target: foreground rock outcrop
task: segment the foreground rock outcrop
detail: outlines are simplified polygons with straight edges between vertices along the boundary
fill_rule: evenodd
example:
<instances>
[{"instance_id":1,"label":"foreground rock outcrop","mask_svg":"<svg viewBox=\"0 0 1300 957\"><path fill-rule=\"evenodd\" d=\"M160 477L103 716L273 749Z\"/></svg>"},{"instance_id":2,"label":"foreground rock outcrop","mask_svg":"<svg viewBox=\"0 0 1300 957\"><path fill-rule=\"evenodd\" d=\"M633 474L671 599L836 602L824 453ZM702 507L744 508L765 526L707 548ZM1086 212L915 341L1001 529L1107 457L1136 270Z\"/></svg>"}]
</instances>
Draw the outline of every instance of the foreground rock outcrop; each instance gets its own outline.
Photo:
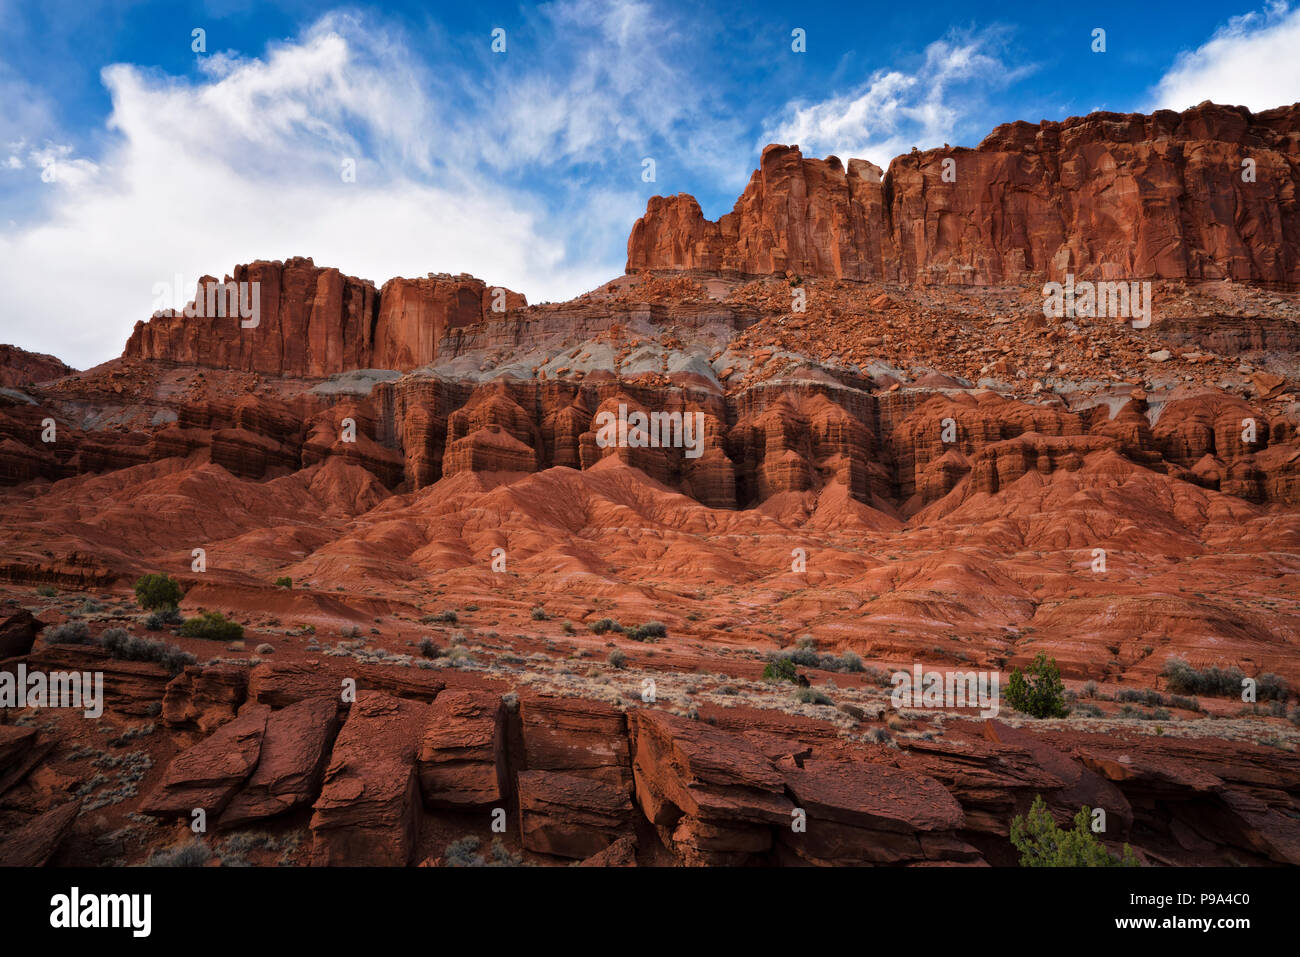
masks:
<instances>
[{"instance_id":1,"label":"foreground rock outcrop","mask_svg":"<svg viewBox=\"0 0 1300 957\"><path fill-rule=\"evenodd\" d=\"M411 861L419 825L421 808L416 760L421 730L428 721L429 706L380 693L360 691L335 744L311 821L314 864L325 866L403 866Z\"/></svg>"}]
</instances>

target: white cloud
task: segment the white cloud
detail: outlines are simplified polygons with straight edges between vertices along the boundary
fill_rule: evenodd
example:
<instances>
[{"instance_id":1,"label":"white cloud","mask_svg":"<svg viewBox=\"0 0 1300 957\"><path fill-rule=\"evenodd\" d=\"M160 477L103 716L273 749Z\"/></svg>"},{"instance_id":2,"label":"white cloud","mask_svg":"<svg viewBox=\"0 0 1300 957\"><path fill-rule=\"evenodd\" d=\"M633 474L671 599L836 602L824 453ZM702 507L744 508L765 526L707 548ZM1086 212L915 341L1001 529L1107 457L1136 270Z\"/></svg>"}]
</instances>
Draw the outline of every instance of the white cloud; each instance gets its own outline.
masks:
<instances>
[{"instance_id":1,"label":"white cloud","mask_svg":"<svg viewBox=\"0 0 1300 957\"><path fill-rule=\"evenodd\" d=\"M1256 112L1293 103L1300 99L1300 8L1293 10L1284 2L1274 2L1264 9L1233 18L1217 30L1208 42L1193 51L1184 51L1155 87L1148 109L1165 108L1181 111L1205 100L1227 105L1243 105Z\"/></svg>"},{"instance_id":2,"label":"white cloud","mask_svg":"<svg viewBox=\"0 0 1300 957\"><path fill-rule=\"evenodd\" d=\"M52 143L19 159L54 158L62 178L46 185L29 169L41 207L38 214L0 234L0 282L8 296L0 338L84 367L118 355L134 322L150 315L154 284L226 272L236 263L301 255L374 281L432 271L468 272L526 293L531 301L567 299L622 272L625 234L645 206L638 144L651 136L672 137L698 101L646 39L670 37L671 27L639 3L591 6L583 2L548 6L540 28L552 35L581 29L595 17L597 42L561 71L514 45L494 77L416 58L403 38L350 15L328 14L295 41L273 45L258 59L227 52L204 59L202 78L189 82L120 63L101 72L111 100L110 144L93 164ZM618 174L590 185L572 177L572 163L608 161L610 143L630 146L625 186ZM357 182L345 183L339 172L345 157L357 160ZM511 176L523 167L541 181L539 186Z\"/></svg>"},{"instance_id":3,"label":"white cloud","mask_svg":"<svg viewBox=\"0 0 1300 957\"><path fill-rule=\"evenodd\" d=\"M1032 66L1011 67L1003 58L1001 31L992 29L973 34L952 34L927 46L922 64L912 73L891 69L876 70L862 85L818 102L793 101L767 123L762 142L798 143L806 155L865 158L885 169L892 158L915 147L927 149L958 140L959 134L971 125L972 115L984 92L1007 85L1032 71Z\"/></svg>"},{"instance_id":4,"label":"white cloud","mask_svg":"<svg viewBox=\"0 0 1300 957\"><path fill-rule=\"evenodd\" d=\"M29 165L41 170L43 181L73 190L82 189L94 180L99 170L97 164L84 158L75 157L73 148L68 144L47 143L44 147L29 151L28 155ZM23 169L25 164L12 162L17 157L10 157L9 169Z\"/></svg>"}]
</instances>

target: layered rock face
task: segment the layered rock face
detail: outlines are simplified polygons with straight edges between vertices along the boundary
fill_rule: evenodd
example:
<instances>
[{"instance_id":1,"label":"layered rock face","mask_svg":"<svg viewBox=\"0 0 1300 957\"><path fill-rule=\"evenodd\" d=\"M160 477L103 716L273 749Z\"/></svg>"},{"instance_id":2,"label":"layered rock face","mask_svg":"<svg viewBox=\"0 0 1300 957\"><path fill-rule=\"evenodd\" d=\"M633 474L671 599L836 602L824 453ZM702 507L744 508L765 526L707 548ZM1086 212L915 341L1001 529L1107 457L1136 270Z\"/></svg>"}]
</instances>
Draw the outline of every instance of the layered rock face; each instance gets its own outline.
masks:
<instances>
[{"instance_id":1,"label":"layered rock face","mask_svg":"<svg viewBox=\"0 0 1300 957\"><path fill-rule=\"evenodd\" d=\"M1092 279L1165 278L1300 281L1300 140L1300 105L1259 113L1206 103L1182 113L1161 110L1151 115L1096 113L1062 122L1014 123L998 127L977 147L918 151L894 159L882 179L879 168L861 160L805 159L797 146L770 145L732 212L711 223L692 196L654 197L629 237L627 270L701 270L760 274L787 273L858 280L988 285L1074 276Z\"/></svg>"},{"instance_id":2,"label":"layered rock face","mask_svg":"<svg viewBox=\"0 0 1300 957\"><path fill-rule=\"evenodd\" d=\"M317 268L311 258L294 258L284 262L261 261L237 266L224 283L238 285L240 300L207 293L223 282L209 276L199 280L191 316L175 312L137 323L125 349L124 356L286 376L322 377L349 369L372 368L410 370L435 359L437 343L448 330L479 323L490 310L500 312L526 304L522 296L467 275L390 280L378 292L370 281L348 276L333 268Z\"/></svg>"},{"instance_id":3,"label":"layered rock face","mask_svg":"<svg viewBox=\"0 0 1300 957\"><path fill-rule=\"evenodd\" d=\"M9 388L20 387L29 383L38 383L61 377L70 374L73 370L54 356L30 352L12 345L0 344L0 388Z\"/></svg>"},{"instance_id":4,"label":"layered rock face","mask_svg":"<svg viewBox=\"0 0 1300 957\"><path fill-rule=\"evenodd\" d=\"M605 377L579 382L506 380L473 385L436 377L410 376L376 385L370 397L319 408L248 395L179 405L175 422L148 432L61 430L55 442L43 442L45 412L36 405L14 404L0 408L0 486L113 470L197 454L237 476L267 480L331 461L361 466L386 488L417 490L461 473L534 473L558 466L587 470L612 457L712 508L748 508L786 492L818 492L836 483L863 504L893 503L909 514L966 484L967 494L995 493L1028 473L1077 472L1086 456L1108 451L1156 472L1258 503L1300 503L1300 459L1293 421L1239 396L1216 391L1124 397L1114 404L1078 408L1023 402L990 391L915 383L903 390L873 391L869 382L783 381L719 395L665 383L651 387ZM700 417L699 448L602 446L597 439L601 413L615 414L620 405L629 410Z\"/></svg>"},{"instance_id":5,"label":"layered rock face","mask_svg":"<svg viewBox=\"0 0 1300 957\"><path fill-rule=\"evenodd\" d=\"M171 757L138 809L166 821L204 809L222 834L250 825L261 827L312 813L310 858L315 864L396 866L413 863L444 845L423 823L481 820L487 810L518 808L508 837L547 864L586 859L590 864L967 866L1016 862L1008 837L1011 820L1041 795L1058 821L1068 821L1083 805L1107 810L1106 845L1132 844L1150 864L1300 864L1300 831L1293 816L1300 770L1294 754L1246 742L1017 727L998 721L953 721L940 736L899 737L896 749L847 740L830 725L717 709L705 720L692 720L649 705L621 710L604 702L547 694L507 703L498 689L428 687L431 704L364 689L351 704L321 690L338 687L350 667L336 664L311 670L267 675L284 692L273 705L243 670L239 713L213 714L215 727ZM40 864L55 854L78 809L57 797L0 840L0 861ZM23 779L59 739L35 728L0 726L0 792ZM185 686L229 685L234 675L225 665L191 667ZM130 714L159 699L161 689L140 687Z\"/></svg>"},{"instance_id":6,"label":"layered rock face","mask_svg":"<svg viewBox=\"0 0 1300 957\"><path fill-rule=\"evenodd\" d=\"M480 324L489 313L501 314L527 304L523 296L500 287L489 287L481 281L470 277L430 277L422 279L391 278L381 289L369 365L376 368L407 370L428 364L436 358L439 341L448 332Z\"/></svg>"}]
</instances>

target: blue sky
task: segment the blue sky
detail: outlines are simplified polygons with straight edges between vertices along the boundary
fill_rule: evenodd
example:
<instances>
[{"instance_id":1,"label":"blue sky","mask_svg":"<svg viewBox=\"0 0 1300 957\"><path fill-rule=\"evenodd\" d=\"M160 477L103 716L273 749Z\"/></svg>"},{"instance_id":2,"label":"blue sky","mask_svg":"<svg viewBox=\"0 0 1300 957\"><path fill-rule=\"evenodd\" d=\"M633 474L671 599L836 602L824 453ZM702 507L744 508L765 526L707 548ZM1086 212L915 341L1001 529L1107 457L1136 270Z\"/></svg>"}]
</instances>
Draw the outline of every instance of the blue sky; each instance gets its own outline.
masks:
<instances>
[{"instance_id":1,"label":"blue sky","mask_svg":"<svg viewBox=\"0 0 1300 957\"><path fill-rule=\"evenodd\" d=\"M0 0L0 278L11 302L0 318L0 340L56 354L81 368L117 355L134 320L148 316L159 284L180 280L186 294L203 273L224 274L235 262L302 255L376 281L433 271L470 272L540 300L569 298L621 272L630 226L653 193L692 192L712 219L729 210L767 142L798 142L809 155L862 156L882 165L913 146L974 145L999 122L1064 118L1098 109L1184 108L1207 98L1262 109L1300 100L1300 12L1280 3L1084 4L925 4L592 2L353 5L226 3L18 3ZM1095 28L1106 30L1106 52L1091 52ZM806 53L791 50L794 29L805 31ZM505 53L490 49L496 28L505 30ZM205 51L193 51L193 30L203 29ZM654 160L654 181L643 180L647 158Z\"/></svg>"}]
</instances>

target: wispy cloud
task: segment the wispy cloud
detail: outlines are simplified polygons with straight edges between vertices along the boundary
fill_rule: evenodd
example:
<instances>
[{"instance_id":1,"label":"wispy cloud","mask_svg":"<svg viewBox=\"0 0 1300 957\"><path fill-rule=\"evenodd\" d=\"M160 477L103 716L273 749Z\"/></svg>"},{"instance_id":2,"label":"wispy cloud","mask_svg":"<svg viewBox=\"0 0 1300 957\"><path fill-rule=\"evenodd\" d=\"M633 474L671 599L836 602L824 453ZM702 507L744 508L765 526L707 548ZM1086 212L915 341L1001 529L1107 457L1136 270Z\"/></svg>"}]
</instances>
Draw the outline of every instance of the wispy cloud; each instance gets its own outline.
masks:
<instances>
[{"instance_id":1,"label":"wispy cloud","mask_svg":"<svg viewBox=\"0 0 1300 957\"><path fill-rule=\"evenodd\" d=\"M226 51L203 59L199 78L187 81L123 63L101 73L112 102L109 148L93 162L53 143L5 154L0 177L22 177L41 208L0 234L0 282L13 296L3 337L86 366L117 354L133 322L149 314L154 284L181 274L187 282L251 259L302 255L376 281L431 271L466 271L525 292L532 300L569 298L621 272L625 236L653 186L641 182L641 158L651 154L665 164L697 147L688 130L703 101L660 51L677 50L672 22L639 3L596 4L580 1L548 5L484 75L451 56L418 57L402 33L352 13L327 14L293 41L274 44L257 58ZM575 52L571 63L558 65L537 53L562 38ZM41 162L52 158L59 174L51 184L39 180ZM341 175L345 159L356 162L355 183ZM481 57L493 57L485 35Z\"/></svg>"},{"instance_id":2,"label":"wispy cloud","mask_svg":"<svg viewBox=\"0 0 1300 957\"><path fill-rule=\"evenodd\" d=\"M1259 111L1296 102L1300 97L1300 10L1280 0L1258 11L1235 17L1219 28L1208 42L1193 51L1184 51L1157 84L1147 107L1182 110L1208 99L1218 103L1243 106Z\"/></svg>"},{"instance_id":3,"label":"wispy cloud","mask_svg":"<svg viewBox=\"0 0 1300 957\"><path fill-rule=\"evenodd\" d=\"M1034 69L1031 65L1012 65L1005 49L1007 36L1003 29L991 28L976 32L955 32L926 46L921 63L913 69L879 69L857 86L818 102L792 101L765 125L763 142L798 143L807 154L865 158L884 168L894 156L916 147L929 148L956 141L964 134L984 135L989 128L982 124L984 96L1022 78Z\"/></svg>"}]
</instances>

